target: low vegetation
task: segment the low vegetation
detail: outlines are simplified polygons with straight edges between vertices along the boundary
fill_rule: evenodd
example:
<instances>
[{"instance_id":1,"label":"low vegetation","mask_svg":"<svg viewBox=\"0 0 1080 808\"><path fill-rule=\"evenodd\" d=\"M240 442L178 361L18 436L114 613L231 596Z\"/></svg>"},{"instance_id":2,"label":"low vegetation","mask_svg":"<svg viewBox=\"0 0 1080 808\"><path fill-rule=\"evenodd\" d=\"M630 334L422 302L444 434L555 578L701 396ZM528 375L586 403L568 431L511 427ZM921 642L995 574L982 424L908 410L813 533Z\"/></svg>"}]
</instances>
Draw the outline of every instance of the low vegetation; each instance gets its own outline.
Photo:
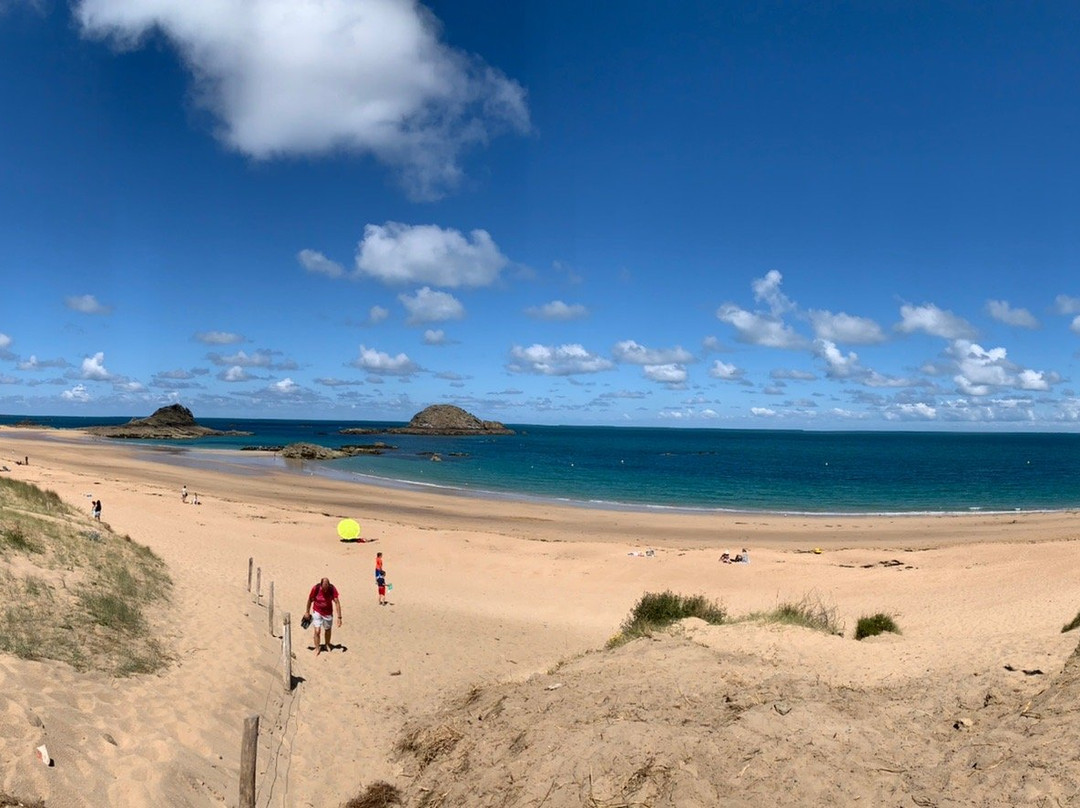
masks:
<instances>
[{"instance_id":1,"label":"low vegetation","mask_svg":"<svg viewBox=\"0 0 1080 808\"><path fill-rule=\"evenodd\" d=\"M345 804L345 808L389 808L402 805L402 797L400 791L394 786L383 781L378 781L368 786L359 796L350 800Z\"/></svg>"},{"instance_id":2,"label":"low vegetation","mask_svg":"<svg viewBox=\"0 0 1080 808\"><path fill-rule=\"evenodd\" d=\"M721 605L700 595L691 596L679 595L669 590L659 593L645 593L634 607L620 628L620 632L608 642L608 647L615 647L631 640L650 635L669 626L679 620L691 617L699 618L711 624L723 624L727 619L727 613Z\"/></svg>"},{"instance_id":3,"label":"low vegetation","mask_svg":"<svg viewBox=\"0 0 1080 808\"><path fill-rule=\"evenodd\" d=\"M1080 612L1078 612L1076 616L1068 623L1063 626L1060 633L1065 633L1074 629L1080 626Z\"/></svg>"},{"instance_id":4,"label":"low vegetation","mask_svg":"<svg viewBox=\"0 0 1080 808\"><path fill-rule=\"evenodd\" d=\"M798 626L838 636L844 636L844 626L838 620L836 607L827 603L815 595L806 595L800 601L782 603L771 611L751 613L742 619L749 621Z\"/></svg>"},{"instance_id":5,"label":"low vegetation","mask_svg":"<svg viewBox=\"0 0 1080 808\"><path fill-rule=\"evenodd\" d=\"M65 504L57 494L10 478L0 478L0 604L0 652L28 659L50 659L62 661L80 670L99 670L121 676L156 671L169 662L164 648L154 636L145 609L151 604L168 602L172 585L163 562L148 549L114 533L105 522L92 522L86 515Z\"/></svg>"},{"instance_id":6,"label":"low vegetation","mask_svg":"<svg viewBox=\"0 0 1080 808\"><path fill-rule=\"evenodd\" d=\"M864 616L859 619L856 626L855 639L860 640L887 632L898 634L902 633L892 617L883 613L878 613L871 616Z\"/></svg>"}]
</instances>

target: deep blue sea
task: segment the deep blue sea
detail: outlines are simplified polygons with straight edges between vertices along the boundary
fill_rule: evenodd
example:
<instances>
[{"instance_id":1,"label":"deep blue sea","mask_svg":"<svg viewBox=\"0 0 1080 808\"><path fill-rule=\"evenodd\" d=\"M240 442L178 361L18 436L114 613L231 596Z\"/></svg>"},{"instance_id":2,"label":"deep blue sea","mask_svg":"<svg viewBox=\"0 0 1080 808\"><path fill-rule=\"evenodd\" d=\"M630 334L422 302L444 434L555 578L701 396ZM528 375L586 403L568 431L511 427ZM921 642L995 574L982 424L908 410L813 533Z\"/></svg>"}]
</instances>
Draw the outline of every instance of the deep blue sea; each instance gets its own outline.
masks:
<instances>
[{"instance_id":1,"label":"deep blue sea","mask_svg":"<svg viewBox=\"0 0 1080 808\"><path fill-rule=\"evenodd\" d=\"M398 426L402 423L203 418L199 422L212 428L251 431L251 436L166 442L182 451L154 454L168 462L201 465L200 449L230 450L229 463L286 466L282 459L238 450L245 445L274 445L305 441L333 447L382 441L397 448L381 456L362 456L322 463L303 462L303 471L366 482L421 486L490 496L569 501L593 506L800 513L905 513L1058 510L1080 508L1080 434L1046 433L839 432L512 425L517 435L485 437L426 437L403 435L340 435L340 428ZM32 417L36 423L63 428L126 422L128 418ZM0 416L0 424L14 424L28 416ZM443 462L429 459L433 451Z\"/></svg>"}]
</instances>

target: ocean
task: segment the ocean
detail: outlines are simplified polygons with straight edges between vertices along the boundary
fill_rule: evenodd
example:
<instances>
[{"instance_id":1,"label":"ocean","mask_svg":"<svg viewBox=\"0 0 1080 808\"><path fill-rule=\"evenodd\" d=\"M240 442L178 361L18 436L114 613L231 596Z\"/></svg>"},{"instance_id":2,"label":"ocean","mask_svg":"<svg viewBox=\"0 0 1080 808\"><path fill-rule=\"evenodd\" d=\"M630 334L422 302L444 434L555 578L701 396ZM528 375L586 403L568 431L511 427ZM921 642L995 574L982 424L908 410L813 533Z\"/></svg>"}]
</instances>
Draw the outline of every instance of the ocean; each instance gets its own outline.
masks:
<instances>
[{"instance_id":1,"label":"ocean","mask_svg":"<svg viewBox=\"0 0 1080 808\"><path fill-rule=\"evenodd\" d=\"M203 449L225 450L231 468L274 466L361 482L416 487L480 496L559 501L594 507L820 514L888 514L1038 511L1080 509L1080 433L815 432L803 431L512 425L514 436L445 437L402 435L340 435L343 427L381 428L402 423L208 418L199 422L214 429L251 431L251 436L212 437L194 441L141 442L156 459L197 467L221 463L221 452L205 453ZM240 450L245 446L283 445L301 440L331 447L382 441L396 448L382 455L302 463ZM95 418L0 416L0 424L14 424L24 419L61 429L127 422L128 418Z\"/></svg>"}]
</instances>

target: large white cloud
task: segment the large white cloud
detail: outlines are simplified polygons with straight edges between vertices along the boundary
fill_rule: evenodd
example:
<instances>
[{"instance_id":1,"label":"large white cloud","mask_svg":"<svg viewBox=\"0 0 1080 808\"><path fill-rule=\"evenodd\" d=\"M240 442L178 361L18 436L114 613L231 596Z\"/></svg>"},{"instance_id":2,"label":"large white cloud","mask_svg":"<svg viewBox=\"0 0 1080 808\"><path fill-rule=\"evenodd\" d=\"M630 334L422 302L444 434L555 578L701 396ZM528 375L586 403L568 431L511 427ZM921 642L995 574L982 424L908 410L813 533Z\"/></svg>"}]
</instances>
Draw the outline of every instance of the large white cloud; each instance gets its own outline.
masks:
<instances>
[{"instance_id":1,"label":"large white cloud","mask_svg":"<svg viewBox=\"0 0 1080 808\"><path fill-rule=\"evenodd\" d=\"M399 300L409 313L406 323L412 325L461 319L466 315L463 305L452 295L446 292L432 290L428 287L423 287L411 295L405 294L399 295Z\"/></svg>"},{"instance_id":2,"label":"large white cloud","mask_svg":"<svg viewBox=\"0 0 1080 808\"><path fill-rule=\"evenodd\" d=\"M513 346L510 352L510 361L507 368L514 372L524 372L552 376L564 376L605 371L614 367L614 363L603 357L591 353L579 344L569 344L558 346L548 346L534 344L528 347Z\"/></svg>"},{"instance_id":3,"label":"large white cloud","mask_svg":"<svg viewBox=\"0 0 1080 808\"><path fill-rule=\"evenodd\" d=\"M645 365L642 371L644 376L650 380L674 386L682 385L686 382L688 373L682 365L674 363L666 363L658 365Z\"/></svg>"},{"instance_id":4,"label":"large white cloud","mask_svg":"<svg viewBox=\"0 0 1080 808\"><path fill-rule=\"evenodd\" d=\"M721 306L716 313L717 318L735 328L737 341L750 344L776 348L798 349L806 346L806 340L780 320L771 316L745 310L733 304L728 303Z\"/></svg>"},{"instance_id":5,"label":"large white cloud","mask_svg":"<svg viewBox=\"0 0 1080 808\"><path fill-rule=\"evenodd\" d=\"M79 0L74 11L85 35L108 39L121 48L134 48L151 32L160 31L178 50L195 78L194 101L212 113L219 123L218 136L230 147L255 158L326 153L343 149L369 154L401 170L407 188L416 198L433 198L459 182L461 152L505 130L527 131L530 127L524 88L473 56L457 51L440 41L439 21L416 0L130 0Z\"/></svg>"},{"instance_id":6,"label":"large white cloud","mask_svg":"<svg viewBox=\"0 0 1080 808\"><path fill-rule=\"evenodd\" d=\"M92 356L86 357L82 360L80 374L80 378L89 380L102 381L108 381L113 379L113 375L104 367L104 352L97 352Z\"/></svg>"},{"instance_id":7,"label":"large white cloud","mask_svg":"<svg viewBox=\"0 0 1080 808\"><path fill-rule=\"evenodd\" d=\"M495 282L508 261L486 231L477 228L467 236L456 230L441 228L435 225L409 225L396 222L388 222L384 225L368 224L356 254L356 275L371 277L389 284L423 283L445 287L484 287Z\"/></svg>"}]
</instances>

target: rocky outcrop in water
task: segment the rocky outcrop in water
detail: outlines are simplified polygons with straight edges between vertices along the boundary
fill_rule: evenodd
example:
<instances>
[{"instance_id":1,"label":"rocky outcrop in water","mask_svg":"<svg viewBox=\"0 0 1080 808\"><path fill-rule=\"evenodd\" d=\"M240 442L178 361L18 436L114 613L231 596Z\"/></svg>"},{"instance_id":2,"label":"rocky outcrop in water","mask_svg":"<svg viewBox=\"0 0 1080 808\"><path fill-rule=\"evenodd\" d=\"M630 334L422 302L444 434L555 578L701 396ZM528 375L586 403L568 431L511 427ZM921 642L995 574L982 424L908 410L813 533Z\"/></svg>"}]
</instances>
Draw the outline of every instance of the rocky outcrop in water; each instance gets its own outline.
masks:
<instances>
[{"instance_id":1,"label":"rocky outcrop in water","mask_svg":"<svg viewBox=\"0 0 1080 808\"><path fill-rule=\"evenodd\" d=\"M150 417L134 419L125 424L93 427L86 428L87 432L101 437L154 440L189 439L209 436L234 435L248 435L252 433L240 431L221 431L199 425L189 409L177 403L157 409Z\"/></svg>"},{"instance_id":2,"label":"rocky outcrop in water","mask_svg":"<svg viewBox=\"0 0 1080 808\"><path fill-rule=\"evenodd\" d=\"M449 436L490 435L514 435L514 431L497 421L485 421L457 406L444 404L430 406L413 416L408 426L388 428L384 430L368 428L347 428L340 430L340 434L375 434L380 433Z\"/></svg>"}]
</instances>

